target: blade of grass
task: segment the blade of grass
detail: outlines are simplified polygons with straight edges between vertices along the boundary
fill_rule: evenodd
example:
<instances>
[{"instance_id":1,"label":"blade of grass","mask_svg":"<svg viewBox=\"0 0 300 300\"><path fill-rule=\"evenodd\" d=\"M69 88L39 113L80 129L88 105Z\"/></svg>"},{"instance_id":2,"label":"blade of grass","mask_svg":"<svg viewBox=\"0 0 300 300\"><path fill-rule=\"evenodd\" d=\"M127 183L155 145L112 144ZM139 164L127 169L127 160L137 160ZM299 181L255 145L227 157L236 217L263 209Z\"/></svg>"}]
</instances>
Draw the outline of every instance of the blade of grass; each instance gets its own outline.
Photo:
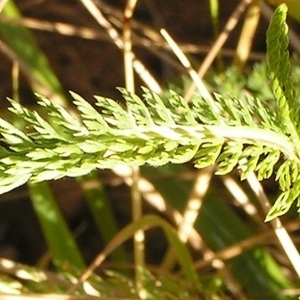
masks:
<instances>
[{"instance_id":1,"label":"blade of grass","mask_svg":"<svg viewBox=\"0 0 300 300\"><path fill-rule=\"evenodd\" d=\"M176 253L182 269L184 273L187 280L197 288L199 285L199 280L198 275L195 271L194 265L189 252L185 245L181 242L179 238L175 229L166 221L160 217L153 215L148 215L143 217L138 221L130 224L118 232L114 238L96 258L86 271L81 275L77 283L67 292L70 294L74 293L79 286L81 284L89 278L92 274L115 249L127 240L132 237L133 237L136 232L140 230L146 230L155 227L160 227L164 232L170 244L174 249Z\"/></svg>"},{"instance_id":2,"label":"blade of grass","mask_svg":"<svg viewBox=\"0 0 300 300\"><path fill-rule=\"evenodd\" d=\"M31 80L34 89L38 89L38 92L41 92L41 88L43 88L43 94L49 95L53 97L55 95L59 97L64 97L60 83L51 69L47 59L31 34L26 28L21 25L4 22L0 22L0 35L4 40L7 45L14 52L16 56L21 62L20 66L25 65L30 72ZM17 8L12 0L11 0L6 3L2 11L2 14L10 18L14 19L22 18Z\"/></svg>"},{"instance_id":3,"label":"blade of grass","mask_svg":"<svg viewBox=\"0 0 300 300\"><path fill-rule=\"evenodd\" d=\"M106 197L104 188L101 182L95 173L91 173L83 178L78 178L78 180L81 184L81 186L84 190L84 194L94 220L99 232L100 233L104 243L107 244L112 238L116 233L118 229L112 210L110 203ZM123 248L118 248L112 255L113 260L119 262L124 262L127 260L125 252Z\"/></svg>"},{"instance_id":4,"label":"blade of grass","mask_svg":"<svg viewBox=\"0 0 300 300\"><path fill-rule=\"evenodd\" d=\"M217 0L209 0L210 11L211 21L212 19L212 24L214 36L216 39L219 33L219 1Z\"/></svg>"},{"instance_id":5,"label":"blade of grass","mask_svg":"<svg viewBox=\"0 0 300 300\"><path fill-rule=\"evenodd\" d=\"M132 40L131 23L134 11L139 0L127 0L124 12L123 33L123 49L124 70L125 86L128 91L132 93L135 93L135 83L133 63ZM134 234L134 253L135 275L135 282L137 293L141 299L146 299L147 294L144 288L143 277L143 271L145 268L145 236L143 230L137 230ZM132 167L131 174L132 183L130 187L131 193L132 216L133 222L139 221L142 217L142 199L138 184L140 176L140 171L139 167Z\"/></svg>"},{"instance_id":6,"label":"blade of grass","mask_svg":"<svg viewBox=\"0 0 300 300\"><path fill-rule=\"evenodd\" d=\"M219 0L209 0L210 13L212 24L214 40L215 40L218 38L219 32L219 9ZM223 64L221 55L218 55L216 60L218 69L220 72L223 68Z\"/></svg>"},{"instance_id":7,"label":"blade of grass","mask_svg":"<svg viewBox=\"0 0 300 300\"><path fill-rule=\"evenodd\" d=\"M44 183L34 184L32 183L28 185L31 199L44 233L45 233L45 237L50 248L55 266L61 271L73 271L77 272L83 270L85 266L83 259L73 237L67 228L66 222L61 214L51 190L48 184Z\"/></svg>"}]
</instances>

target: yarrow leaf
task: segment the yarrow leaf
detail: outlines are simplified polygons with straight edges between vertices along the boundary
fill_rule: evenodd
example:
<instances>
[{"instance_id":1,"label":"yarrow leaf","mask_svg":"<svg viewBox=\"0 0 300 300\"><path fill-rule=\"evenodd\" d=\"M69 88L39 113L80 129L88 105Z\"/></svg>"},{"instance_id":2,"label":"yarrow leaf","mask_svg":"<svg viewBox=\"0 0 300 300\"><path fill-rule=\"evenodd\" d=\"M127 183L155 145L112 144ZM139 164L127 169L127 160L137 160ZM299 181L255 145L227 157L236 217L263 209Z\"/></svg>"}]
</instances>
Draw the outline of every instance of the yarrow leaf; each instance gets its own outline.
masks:
<instances>
[{"instance_id":1,"label":"yarrow leaf","mask_svg":"<svg viewBox=\"0 0 300 300\"><path fill-rule=\"evenodd\" d=\"M120 90L127 103L127 109L111 99L96 97L96 105L100 108L99 111L77 94L72 93L75 107L73 113L43 97L37 102L46 110L48 117L47 121L36 112L32 111L13 101L11 111L26 121L26 134L6 121L0 118L0 132L4 146L0 152L0 193L6 192L28 181L36 182L61 178L65 176L82 176L96 169L112 168L119 164L138 166L145 164L159 166L171 163L178 164L193 161L198 169L218 163L218 174L225 174L238 167L243 178L252 171L256 171L261 179L267 178L273 173L273 169L282 154L287 159L278 172L284 173L278 180L284 192L298 176L298 169L299 158L292 140L282 132L275 115L268 119L268 125L261 116L262 112L257 110L257 106L265 107L259 100L249 97L240 103L235 99L225 99L219 94L216 98L216 105L221 109L218 116L214 111L215 107L211 107L201 96L195 96L190 104L185 103L182 97L174 92L170 92L170 98L164 100L158 95L143 87L143 97L130 93L124 89ZM294 162L292 180L285 174L292 169L289 162ZM249 109L245 117L243 111Z\"/></svg>"},{"instance_id":2,"label":"yarrow leaf","mask_svg":"<svg viewBox=\"0 0 300 300\"><path fill-rule=\"evenodd\" d=\"M267 216L267 221L285 213L300 194L300 142L298 127L300 105L294 98L294 88L289 79L290 73L287 49L287 31L285 22L286 12L284 6L279 6L275 12L268 31L268 52L269 74L275 101L271 103L249 95L241 98L214 94L214 104L195 94L191 103L186 103L182 97L173 91L169 92L167 100L146 88L142 88L142 97L121 88L119 89L127 105L122 105L112 99L96 96L95 107L77 94L72 93L74 107L67 109L40 95L38 103L46 113L42 114L27 108L12 100L10 110L25 122L24 132L0 117L0 194L7 192L29 181L36 182L61 178L65 176L75 177L85 175L96 169L112 168L117 165L140 166L145 164L159 166L171 163L178 164L193 161L196 168L203 168L214 164L218 165L217 174L227 174L237 167L243 180L252 172L256 172L260 180L270 177L277 170L276 177L282 192Z\"/></svg>"}]
</instances>

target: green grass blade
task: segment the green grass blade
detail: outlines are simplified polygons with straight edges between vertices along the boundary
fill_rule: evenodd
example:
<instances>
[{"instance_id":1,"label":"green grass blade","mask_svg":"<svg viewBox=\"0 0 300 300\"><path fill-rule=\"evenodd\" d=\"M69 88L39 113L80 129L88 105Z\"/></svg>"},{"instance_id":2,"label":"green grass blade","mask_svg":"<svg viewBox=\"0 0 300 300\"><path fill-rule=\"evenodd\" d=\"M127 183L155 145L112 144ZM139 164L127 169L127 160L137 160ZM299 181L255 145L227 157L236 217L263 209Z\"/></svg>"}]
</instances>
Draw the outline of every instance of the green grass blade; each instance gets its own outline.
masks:
<instances>
[{"instance_id":1,"label":"green grass blade","mask_svg":"<svg viewBox=\"0 0 300 300\"><path fill-rule=\"evenodd\" d=\"M216 39L219 33L219 0L209 0L210 14L211 17L213 30L214 34L214 38Z\"/></svg>"},{"instance_id":2,"label":"green grass blade","mask_svg":"<svg viewBox=\"0 0 300 300\"><path fill-rule=\"evenodd\" d=\"M195 270L192 259L187 248L180 240L175 229L166 221L160 217L153 215L149 215L144 217L139 221L131 224L127 226L122 230L117 235L119 239L124 241L132 237L135 232L139 230L149 229L155 227L160 227L164 232L170 244L177 256L179 262L187 280L197 286L199 285L199 280L198 275ZM109 244L107 248L109 250Z\"/></svg>"},{"instance_id":3,"label":"green grass blade","mask_svg":"<svg viewBox=\"0 0 300 300\"><path fill-rule=\"evenodd\" d=\"M55 266L62 271L80 271L84 269L85 265L74 239L68 228L64 219L58 207L54 197L47 183L39 183L37 184L29 184L29 190L31 199L44 233L52 255Z\"/></svg>"},{"instance_id":4,"label":"green grass blade","mask_svg":"<svg viewBox=\"0 0 300 300\"><path fill-rule=\"evenodd\" d=\"M41 92L46 90L49 93L61 96L63 95L61 84L52 70L46 57L41 50L29 30L23 26L18 24L14 24L11 22L0 22L0 35L4 40L5 42L14 53L21 64L25 66L27 71L29 71L30 75L34 80L36 82L38 82L38 86L32 81L33 87L36 91ZM21 17L20 13L12 0L9 0L2 10L3 15L12 19L17 19Z\"/></svg>"},{"instance_id":5,"label":"green grass blade","mask_svg":"<svg viewBox=\"0 0 300 300\"><path fill-rule=\"evenodd\" d=\"M166 221L160 217L153 215L147 215L137 222L131 223L117 233L117 234L113 239L97 257L92 264L88 271L86 271L77 284L72 288L72 292L77 288L79 284L86 280L99 265L118 247L126 241L134 236L135 233L140 230L147 230L154 227L160 227L164 232L170 244L177 256L181 267L184 274L187 280L196 287L199 287L199 279L198 275L195 270L192 259L189 252L187 248L180 240L175 229Z\"/></svg>"},{"instance_id":6,"label":"green grass blade","mask_svg":"<svg viewBox=\"0 0 300 300\"><path fill-rule=\"evenodd\" d=\"M83 178L78 179L84 189L84 194L97 228L103 240L104 244L107 244L115 235L118 229L114 215L110 204L105 194L104 187L99 179L95 173L91 173ZM126 255L123 248L117 248L112 255L113 261L121 261L123 262L127 260ZM95 183L89 188L89 182Z\"/></svg>"}]
</instances>

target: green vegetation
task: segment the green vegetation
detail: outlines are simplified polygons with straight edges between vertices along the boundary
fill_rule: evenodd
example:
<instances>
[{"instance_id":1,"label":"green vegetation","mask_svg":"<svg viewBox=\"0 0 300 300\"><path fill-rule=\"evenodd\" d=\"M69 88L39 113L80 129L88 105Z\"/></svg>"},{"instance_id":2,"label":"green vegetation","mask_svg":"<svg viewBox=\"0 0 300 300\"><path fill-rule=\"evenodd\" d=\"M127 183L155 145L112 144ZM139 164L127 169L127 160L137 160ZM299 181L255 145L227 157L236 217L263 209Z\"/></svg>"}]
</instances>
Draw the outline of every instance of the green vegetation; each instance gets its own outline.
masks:
<instances>
[{"instance_id":1,"label":"green vegetation","mask_svg":"<svg viewBox=\"0 0 300 300\"><path fill-rule=\"evenodd\" d=\"M275 10L267 34L267 62L256 63L245 75L236 65L218 73L210 69L207 77L208 91L201 84L188 103L183 90L178 86L161 94L145 87L135 93L128 88L118 88L127 105L98 95L94 106L74 92L70 93L74 103L68 103L54 74L49 67L43 54L26 28L18 24L0 24L0 34L18 57L18 62L30 70L33 90L37 92L37 105L34 109L26 107L18 100L10 100L9 115L0 119L1 146L0 151L0 194L8 192L24 184L28 184L29 194L43 231L56 271L51 272L1 259L0 294L54 294L91 297L111 297L119 299L296 299L299 293L300 259L289 231L300 204L300 121L299 84L297 76L300 66L296 58L290 59L288 49L287 6L283 4ZM82 188L100 234L107 245L90 266L86 266L76 242L59 210L53 193L47 181L60 179L65 177L74 177ZM137 194L157 208L165 218L152 214L142 216L119 230L99 176L102 169L111 169L131 187L132 197ZM135 249L134 276L130 269L102 268L100 273L95 272L110 255L112 262L130 263L122 246L126 241L155 226L162 229L170 247L160 265L153 269L143 261L144 249ZM267 200L259 181L272 180L278 184L279 196L275 199ZM211 184L213 173L220 176L235 200L230 206L223 193ZM11 38L21 27L22 44L30 48L40 65L22 52ZM18 10L9 0L2 14L19 17ZM264 239L271 239L275 233L277 240L276 251L264 244ZM212 14L217 33L217 2L211 1ZM192 180L181 180L176 177L191 171L190 161L194 176ZM252 193L241 193L247 179ZM171 179L162 182L153 180L153 174ZM98 182L97 187L83 188L90 180ZM284 254L284 264L278 258L278 250ZM51 93L59 96L60 102L50 98ZM129 176L119 174L123 167ZM279 216L287 218L283 226ZM149 193L157 199L151 202ZM144 246L142 237L138 246ZM230 188L229 182L235 185L234 189ZM237 181L237 172L241 181ZM193 256L191 251L199 253Z\"/></svg>"}]
</instances>

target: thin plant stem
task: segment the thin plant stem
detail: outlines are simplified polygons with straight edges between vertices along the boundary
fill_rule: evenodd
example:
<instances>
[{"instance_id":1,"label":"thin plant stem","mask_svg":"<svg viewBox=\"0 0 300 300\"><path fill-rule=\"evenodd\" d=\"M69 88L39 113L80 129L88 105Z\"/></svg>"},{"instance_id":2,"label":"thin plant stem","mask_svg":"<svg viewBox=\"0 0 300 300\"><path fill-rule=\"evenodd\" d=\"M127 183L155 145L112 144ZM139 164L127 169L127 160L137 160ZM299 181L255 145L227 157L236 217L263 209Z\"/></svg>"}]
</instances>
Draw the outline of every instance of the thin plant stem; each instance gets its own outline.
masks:
<instances>
[{"instance_id":1,"label":"thin plant stem","mask_svg":"<svg viewBox=\"0 0 300 300\"><path fill-rule=\"evenodd\" d=\"M217 0L210 0L209 3L210 8L210 12L212 23L214 37L217 38L219 31L219 1Z\"/></svg>"},{"instance_id":2,"label":"thin plant stem","mask_svg":"<svg viewBox=\"0 0 300 300\"><path fill-rule=\"evenodd\" d=\"M19 87L19 86L20 68L18 62L14 61L13 63L12 70L12 91L13 99L18 102L20 102Z\"/></svg>"},{"instance_id":3,"label":"thin plant stem","mask_svg":"<svg viewBox=\"0 0 300 300\"><path fill-rule=\"evenodd\" d=\"M260 6L261 1L257 0L253 0L248 9L243 26L242 31L240 35L238 45L236 49L236 54L234 58L234 64L240 69L242 69L246 62L250 54L251 48L256 31L259 23L261 11Z\"/></svg>"},{"instance_id":4,"label":"thin plant stem","mask_svg":"<svg viewBox=\"0 0 300 300\"><path fill-rule=\"evenodd\" d=\"M219 26L220 28L219 19L219 0L209 0L210 13L212 25L213 33L214 40L215 38L216 40L219 34ZM222 56L220 55L221 53L217 56L216 60L217 68L218 70L222 70L223 68Z\"/></svg>"},{"instance_id":5,"label":"thin plant stem","mask_svg":"<svg viewBox=\"0 0 300 300\"><path fill-rule=\"evenodd\" d=\"M187 243L191 232L197 219L200 210L202 206L203 200L209 187L210 183L213 173L214 167L209 167L199 172L188 200L183 215L182 219L178 227L178 235L180 239L183 243ZM163 269L171 269L175 266L176 258L172 249L169 249L164 259L163 264ZM205 242L201 241L202 245Z\"/></svg>"},{"instance_id":6,"label":"thin plant stem","mask_svg":"<svg viewBox=\"0 0 300 300\"><path fill-rule=\"evenodd\" d=\"M212 46L211 49L205 58L198 71L198 75L201 79L207 71L213 61L216 57L220 50L222 48L230 34L237 24L242 14L245 10L247 6L251 3L252 0L244 0L240 2L240 3L237 7L233 12L226 24L223 30L215 42ZM192 96L196 87L196 86L195 82L193 82L188 89L186 93L184 99L189 100Z\"/></svg>"},{"instance_id":7,"label":"thin plant stem","mask_svg":"<svg viewBox=\"0 0 300 300\"><path fill-rule=\"evenodd\" d=\"M123 51L124 63L125 85L126 89L130 92L134 93L135 91L134 70L133 63L132 40L131 27L131 22L135 7L136 7L138 0L128 0L124 11L123 32ZM145 267L145 238L143 230L139 229L134 235L134 253L135 275L135 280L136 288L138 295L141 299L145 299L147 294L144 288L143 279L143 274ZM141 193L139 189L139 180L140 174L139 167L132 167L132 177L131 194L132 212L132 216L133 222L139 221L142 217L142 202Z\"/></svg>"},{"instance_id":8,"label":"thin plant stem","mask_svg":"<svg viewBox=\"0 0 300 300\"><path fill-rule=\"evenodd\" d=\"M81 2L94 19L98 22L99 25L105 29L109 36L117 47L121 50L123 50L124 45L123 43L124 41L117 31L107 19L103 14L100 9L96 6L92 0L80 0ZM132 51L131 54L133 67L136 72L148 87L152 90L158 93L161 93L161 88L160 86L152 75L143 64L135 55Z\"/></svg>"},{"instance_id":9,"label":"thin plant stem","mask_svg":"<svg viewBox=\"0 0 300 300\"><path fill-rule=\"evenodd\" d=\"M249 195L245 192L240 183L237 182L233 177L234 176L226 175L222 175L224 176L220 176L220 178L225 186L229 193L233 196L235 205L242 208L248 216L252 216L251 217L262 230L265 230L266 226L266 225L263 221L263 217L261 213L251 201Z\"/></svg>"},{"instance_id":10,"label":"thin plant stem","mask_svg":"<svg viewBox=\"0 0 300 300\"><path fill-rule=\"evenodd\" d=\"M139 176L139 190L142 195L144 200L162 214L164 215L178 226L182 223L183 217L180 212L173 207L157 190L155 187L149 180L142 176ZM132 186L131 172L130 167L120 165L113 168L114 173L121 177L128 186ZM188 240L189 244L197 251L200 251L202 244L202 240L198 232L192 227L189 233Z\"/></svg>"},{"instance_id":11,"label":"thin plant stem","mask_svg":"<svg viewBox=\"0 0 300 300\"><path fill-rule=\"evenodd\" d=\"M214 101L201 79L193 68L191 64L180 48L167 32L165 29L161 29L161 33L166 40L172 50L182 64L185 68L195 84L201 96L208 100L212 106L216 109Z\"/></svg>"},{"instance_id":12,"label":"thin plant stem","mask_svg":"<svg viewBox=\"0 0 300 300\"><path fill-rule=\"evenodd\" d=\"M250 237L223 249L216 252L210 258L206 257L199 260L195 262L195 268L199 271L203 270L209 266L213 266L214 260L223 260L221 261L229 260L240 255L246 251L258 245L273 241L275 238L273 229L268 229L268 230ZM291 232L295 232L299 230L300 226L298 220L290 222L285 225L285 229Z\"/></svg>"},{"instance_id":13,"label":"thin plant stem","mask_svg":"<svg viewBox=\"0 0 300 300\"><path fill-rule=\"evenodd\" d=\"M298 251L296 247L286 229L279 218L275 218L274 220L270 221L270 223L278 240L280 244L287 256L292 266L300 279L300 256ZM264 212L267 213L271 207L268 197L267 197L261 184L258 180L254 173L251 173L247 179L249 185L257 197Z\"/></svg>"},{"instance_id":14,"label":"thin plant stem","mask_svg":"<svg viewBox=\"0 0 300 300\"><path fill-rule=\"evenodd\" d=\"M124 64L125 82L125 86L127 90L133 93L135 92L134 79L133 57L132 46L131 22L135 6L136 6L137 0L128 0L124 11L123 30L123 50Z\"/></svg>"}]
</instances>

